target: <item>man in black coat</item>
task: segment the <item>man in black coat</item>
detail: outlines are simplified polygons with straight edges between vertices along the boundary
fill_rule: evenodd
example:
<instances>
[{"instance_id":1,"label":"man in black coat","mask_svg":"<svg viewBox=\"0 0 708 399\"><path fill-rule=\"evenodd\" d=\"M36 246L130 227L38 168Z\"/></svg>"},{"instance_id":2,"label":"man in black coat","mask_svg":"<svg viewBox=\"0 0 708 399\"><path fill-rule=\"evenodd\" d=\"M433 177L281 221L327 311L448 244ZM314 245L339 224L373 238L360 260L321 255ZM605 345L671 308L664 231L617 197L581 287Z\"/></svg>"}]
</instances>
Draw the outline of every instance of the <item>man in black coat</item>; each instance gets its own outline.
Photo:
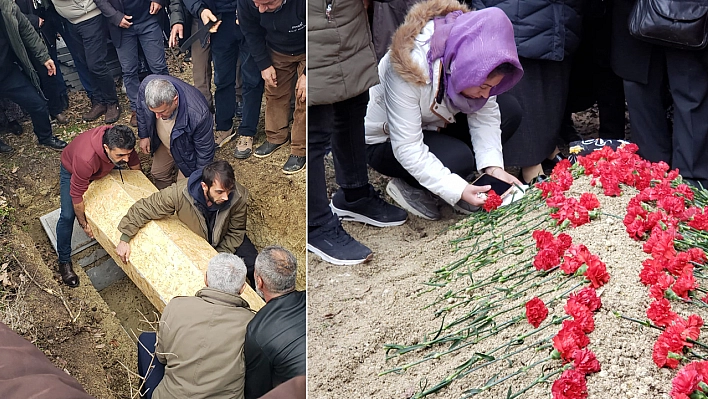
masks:
<instances>
[{"instance_id":1,"label":"man in black coat","mask_svg":"<svg viewBox=\"0 0 708 399\"><path fill-rule=\"evenodd\" d=\"M615 0L613 20L612 69L623 79L631 126L631 140L639 146L639 155L652 162L664 161L674 168L678 168L681 175L691 182L708 186L708 49L697 51L683 50L651 44L632 37L629 32L628 22L635 0ZM674 106L673 133L666 117L666 99L664 95L667 83Z\"/></svg>"},{"instance_id":2,"label":"man in black coat","mask_svg":"<svg viewBox=\"0 0 708 399\"><path fill-rule=\"evenodd\" d=\"M244 347L246 374L244 394L245 399L254 399L259 398L280 384L298 376L306 375L306 292L295 290L297 267L296 258L283 247L271 246L265 248L257 257L255 263L255 277L256 291L265 299L266 304L248 324Z\"/></svg>"}]
</instances>

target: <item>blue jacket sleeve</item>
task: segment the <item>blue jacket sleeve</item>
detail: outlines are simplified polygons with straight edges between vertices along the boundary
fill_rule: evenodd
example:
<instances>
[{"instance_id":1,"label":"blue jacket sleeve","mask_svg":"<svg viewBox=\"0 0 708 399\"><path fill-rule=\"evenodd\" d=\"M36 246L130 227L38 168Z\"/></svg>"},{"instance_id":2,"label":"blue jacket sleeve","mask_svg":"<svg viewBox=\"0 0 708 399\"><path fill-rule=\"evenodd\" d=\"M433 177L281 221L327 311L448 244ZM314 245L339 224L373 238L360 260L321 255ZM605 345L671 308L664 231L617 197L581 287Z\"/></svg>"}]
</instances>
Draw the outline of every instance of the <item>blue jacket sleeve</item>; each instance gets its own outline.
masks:
<instances>
[{"instance_id":1,"label":"blue jacket sleeve","mask_svg":"<svg viewBox=\"0 0 708 399\"><path fill-rule=\"evenodd\" d=\"M207 114L202 116L194 127L192 136L194 144L194 148L196 153L196 169L203 168L212 162L214 158L216 145L215 146L213 127L213 120L210 113L205 113Z\"/></svg>"},{"instance_id":2,"label":"blue jacket sleeve","mask_svg":"<svg viewBox=\"0 0 708 399\"><path fill-rule=\"evenodd\" d=\"M254 4L252 0L238 0L237 4L238 10L239 25L248 45L250 53L253 57L255 62L260 70L262 71L273 65L266 44L266 30L260 24L260 13Z\"/></svg>"},{"instance_id":3,"label":"blue jacket sleeve","mask_svg":"<svg viewBox=\"0 0 708 399\"><path fill-rule=\"evenodd\" d=\"M209 8L205 3L200 0L184 0L183 2L186 10L194 17L200 19L200 10L204 9ZM211 11L216 14L214 10Z\"/></svg>"}]
</instances>

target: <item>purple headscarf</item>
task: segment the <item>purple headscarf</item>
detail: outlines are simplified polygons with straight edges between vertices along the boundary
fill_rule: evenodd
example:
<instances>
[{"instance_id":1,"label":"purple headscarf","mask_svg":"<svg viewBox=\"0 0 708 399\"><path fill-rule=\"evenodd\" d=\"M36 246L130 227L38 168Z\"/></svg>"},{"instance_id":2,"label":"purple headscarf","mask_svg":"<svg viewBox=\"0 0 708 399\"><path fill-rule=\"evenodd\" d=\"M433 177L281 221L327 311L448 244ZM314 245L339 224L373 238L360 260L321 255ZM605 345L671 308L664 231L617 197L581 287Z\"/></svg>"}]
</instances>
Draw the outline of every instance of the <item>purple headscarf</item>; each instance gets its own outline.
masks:
<instances>
[{"instance_id":1,"label":"purple headscarf","mask_svg":"<svg viewBox=\"0 0 708 399\"><path fill-rule=\"evenodd\" d=\"M469 12L456 11L434 20L434 32L430 41L431 46L428 55L431 79L433 75L433 65L436 60L442 58L444 81L447 95L452 104L462 112L468 114L481 109L487 102L486 98L470 99L461 94L462 90L483 84L492 70L504 63L509 63L516 67L513 73L505 75L500 84L491 89L490 96L494 96L510 90L522 78L523 70L519 61L514 36L513 26L504 12L500 8L491 7L482 10Z\"/></svg>"}]
</instances>

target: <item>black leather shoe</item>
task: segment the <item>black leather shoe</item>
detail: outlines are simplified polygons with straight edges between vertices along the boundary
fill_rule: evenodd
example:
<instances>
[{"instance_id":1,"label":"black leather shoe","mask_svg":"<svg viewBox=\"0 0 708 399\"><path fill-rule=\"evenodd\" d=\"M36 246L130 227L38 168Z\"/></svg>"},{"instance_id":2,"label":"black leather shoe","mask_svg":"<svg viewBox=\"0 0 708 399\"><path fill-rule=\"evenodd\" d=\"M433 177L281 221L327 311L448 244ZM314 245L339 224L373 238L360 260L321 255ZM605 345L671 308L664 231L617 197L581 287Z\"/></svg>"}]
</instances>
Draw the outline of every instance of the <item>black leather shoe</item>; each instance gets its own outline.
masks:
<instances>
[{"instance_id":1,"label":"black leather shoe","mask_svg":"<svg viewBox=\"0 0 708 399\"><path fill-rule=\"evenodd\" d=\"M59 151L63 150L67 145L68 144L64 141L59 139L55 136L52 136L52 137L46 140L39 142L40 145Z\"/></svg>"},{"instance_id":2,"label":"black leather shoe","mask_svg":"<svg viewBox=\"0 0 708 399\"><path fill-rule=\"evenodd\" d=\"M288 159L284 165L282 169L285 174L294 174L300 171L304 170L306 162L306 156L300 156L290 155Z\"/></svg>"},{"instance_id":3,"label":"black leather shoe","mask_svg":"<svg viewBox=\"0 0 708 399\"><path fill-rule=\"evenodd\" d=\"M262 145L255 149L254 154L255 157L262 158L267 157L271 155L278 149L286 144L287 140L284 142L279 144L275 144L271 143L266 140Z\"/></svg>"},{"instance_id":4,"label":"black leather shoe","mask_svg":"<svg viewBox=\"0 0 708 399\"><path fill-rule=\"evenodd\" d=\"M56 121L59 124L64 125L70 123L69 118L62 113L59 113L59 114L52 116L52 119Z\"/></svg>"},{"instance_id":5,"label":"black leather shoe","mask_svg":"<svg viewBox=\"0 0 708 399\"><path fill-rule=\"evenodd\" d=\"M63 282L68 286L72 288L79 286L79 277L75 274L73 270L73 266L71 262L66 263L59 263L59 272L61 276Z\"/></svg>"},{"instance_id":6,"label":"black leather shoe","mask_svg":"<svg viewBox=\"0 0 708 399\"><path fill-rule=\"evenodd\" d=\"M15 150L13 148L2 141L0 139L0 154L6 154L11 153Z\"/></svg>"},{"instance_id":7,"label":"black leather shoe","mask_svg":"<svg viewBox=\"0 0 708 399\"><path fill-rule=\"evenodd\" d=\"M22 125L17 121L10 121L7 126L7 132L11 133L17 136L18 136L22 135L23 131Z\"/></svg>"},{"instance_id":8,"label":"black leather shoe","mask_svg":"<svg viewBox=\"0 0 708 399\"><path fill-rule=\"evenodd\" d=\"M517 177L521 183L530 187L540 182L544 182L548 180L548 176L541 174L533 178L528 182L524 180L522 171L520 170L517 176Z\"/></svg>"},{"instance_id":9,"label":"black leather shoe","mask_svg":"<svg viewBox=\"0 0 708 399\"><path fill-rule=\"evenodd\" d=\"M541 164L544 172L547 176L551 174L554 167L561 161L565 159L567 157L560 152L559 152L551 159L544 159Z\"/></svg>"}]
</instances>

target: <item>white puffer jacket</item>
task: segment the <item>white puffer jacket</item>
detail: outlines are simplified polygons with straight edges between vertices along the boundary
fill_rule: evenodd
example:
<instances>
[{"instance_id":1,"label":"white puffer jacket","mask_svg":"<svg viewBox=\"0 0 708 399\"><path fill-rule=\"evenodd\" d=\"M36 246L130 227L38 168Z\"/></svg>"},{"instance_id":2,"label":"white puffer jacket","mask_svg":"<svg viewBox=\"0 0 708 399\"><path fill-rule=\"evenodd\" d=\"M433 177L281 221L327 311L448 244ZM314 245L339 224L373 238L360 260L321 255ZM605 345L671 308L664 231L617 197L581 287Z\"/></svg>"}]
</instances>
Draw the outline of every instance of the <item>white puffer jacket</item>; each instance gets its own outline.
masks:
<instances>
[{"instance_id":1,"label":"white puffer jacket","mask_svg":"<svg viewBox=\"0 0 708 399\"><path fill-rule=\"evenodd\" d=\"M379 63L379 73L380 83L369 90L370 97L365 122L366 144L377 144L390 140L396 159L423 186L450 204L456 204L468 182L445 167L423 142L423 130L437 130L455 121L454 116L458 111L446 100L436 103L442 66L440 59L435 62L432 83L428 77L424 86L414 82L417 72L408 65L396 64L389 51ZM501 116L495 97L491 97L483 108L467 117L478 171L490 166L504 167L501 140ZM430 20L417 37L409 38L414 42L410 60L429 77L427 54L430 48L429 43L434 27ZM397 71L410 69L411 73L403 76Z\"/></svg>"}]
</instances>

